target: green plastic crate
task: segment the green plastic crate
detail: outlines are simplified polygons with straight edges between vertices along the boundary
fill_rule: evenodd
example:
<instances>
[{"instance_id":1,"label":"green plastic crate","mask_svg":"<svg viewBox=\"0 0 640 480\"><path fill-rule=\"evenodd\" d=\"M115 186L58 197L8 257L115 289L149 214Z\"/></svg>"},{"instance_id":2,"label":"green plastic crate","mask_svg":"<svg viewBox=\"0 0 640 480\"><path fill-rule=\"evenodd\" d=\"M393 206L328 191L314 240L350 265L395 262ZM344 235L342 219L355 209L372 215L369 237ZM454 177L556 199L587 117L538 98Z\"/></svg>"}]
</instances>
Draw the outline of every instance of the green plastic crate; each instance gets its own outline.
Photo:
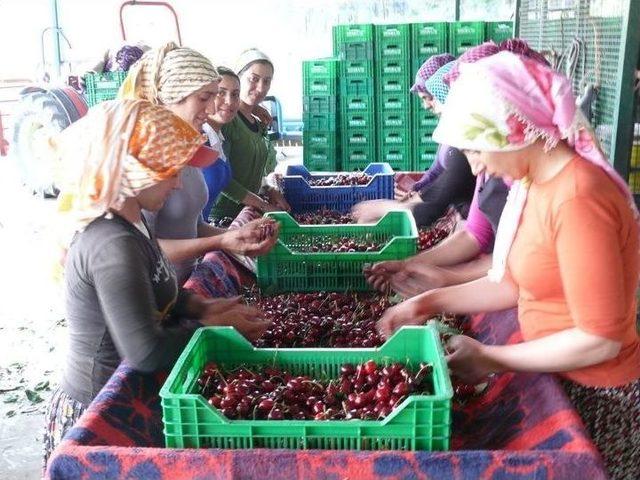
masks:
<instances>
[{"instance_id":1,"label":"green plastic crate","mask_svg":"<svg viewBox=\"0 0 640 480\"><path fill-rule=\"evenodd\" d=\"M411 103L413 128L422 129L429 129L433 130L437 126L438 118L433 112L424 108L421 99L416 95L412 95Z\"/></svg>"},{"instance_id":2,"label":"green plastic crate","mask_svg":"<svg viewBox=\"0 0 640 480\"><path fill-rule=\"evenodd\" d=\"M337 131L339 127L338 118L336 114L327 114L307 113L303 113L303 130L330 130Z\"/></svg>"},{"instance_id":3,"label":"green plastic crate","mask_svg":"<svg viewBox=\"0 0 640 480\"><path fill-rule=\"evenodd\" d=\"M486 22L486 33L485 40L492 40L496 43L500 43L508 39L513 38L514 32L514 26L513 22L509 21L499 21L495 22Z\"/></svg>"},{"instance_id":4,"label":"green plastic crate","mask_svg":"<svg viewBox=\"0 0 640 480\"><path fill-rule=\"evenodd\" d=\"M383 58L398 58L403 59L408 63L410 59L410 24L390 24L386 25L375 25L375 49L377 61Z\"/></svg>"},{"instance_id":5,"label":"green plastic crate","mask_svg":"<svg viewBox=\"0 0 640 480\"><path fill-rule=\"evenodd\" d=\"M315 171L333 172L340 169L340 154L339 149L319 146L303 146L303 164L309 169Z\"/></svg>"},{"instance_id":6,"label":"green plastic crate","mask_svg":"<svg viewBox=\"0 0 640 480\"><path fill-rule=\"evenodd\" d=\"M359 113L375 113L375 104L373 98L373 93L368 94L354 95L344 95L340 97L341 116L344 118L346 114L358 112Z\"/></svg>"},{"instance_id":7,"label":"green plastic crate","mask_svg":"<svg viewBox=\"0 0 640 480\"><path fill-rule=\"evenodd\" d=\"M304 130L303 133L303 147L323 147L335 151L338 141L339 132L335 131L326 131Z\"/></svg>"},{"instance_id":8,"label":"green plastic crate","mask_svg":"<svg viewBox=\"0 0 640 480\"><path fill-rule=\"evenodd\" d=\"M376 150L376 143L373 141L365 145L348 145L343 143L341 146L341 168L346 171L361 170L371 163L376 161L377 157Z\"/></svg>"},{"instance_id":9,"label":"green plastic crate","mask_svg":"<svg viewBox=\"0 0 640 480\"><path fill-rule=\"evenodd\" d=\"M452 22L450 25L449 35L450 51L454 56L458 56L468 49L476 45L483 43L485 38L485 31L486 25L484 21L477 21L473 22Z\"/></svg>"},{"instance_id":10,"label":"green plastic crate","mask_svg":"<svg viewBox=\"0 0 640 480\"><path fill-rule=\"evenodd\" d=\"M425 151L416 151L414 150L412 158L413 160L412 167L412 171L419 172L424 171L431 167L436 158L436 154Z\"/></svg>"},{"instance_id":11,"label":"green plastic crate","mask_svg":"<svg viewBox=\"0 0 640 480\"><path fill-rule=\"evenodd\" d=\"M337 96L331 95L316 95L312 96L303 96L303 115L336 115L338 102L337 100Z\"/></svg>"},{"instance_id":12,"label":"green plastic crate","mask_svg":"<svg viewBox=\"0 0 640 480\"><path fill-rule=\"evenodd\" d=\"M397 171L412 171L412 149L410 144L408 145L405 144L401 145L389 144L391 145L384 145L379 148L378 158L383 162L389 163L392 168Z\"/></svg>"},{"instance_id":13,"label":"green plastic crate","mask_svg":"<svg viewBox=\"0 0 640 480\"><path fill-rule=\"evenodd\" d=\"M448 32L449 26L448 22L432 22L430 23L415 23L411 25L411 72L413 78L419 68L430 56L448 51Z\"/></svg>"},{"instance_id":14,"label":"green plastic crate","mask_svg":"<svg viewBox=\"0 0 640 480\"><path fill-rule=\"evenodd\" d=\"M382 347L345 349L293 349L255 348L232 327L210 327L198 329L180 356L160 391L165 441L167 448L230 448L235 449L270 448L341 450L408 450L442 451L449 450L452 418L451 403L453 391L439 335L434 327L406 327L399 329ZM197 393L197 380L206 363L211 361L227 368L248 364L258 366L274 364L295 374L323 378L339 378L339 366L345 363L362 363L370 359L382 364L395 362L406 363L415 369L421 361L433 364L432 380L434 395L410 395L383 420L335 420L323 421L301 420L229 420Z\"/></svg>"},{"instance_id":15,"label":"green plastic crate","mask_svg":"<svg viewBox=\"0 0 640 480\"><path fill-rule=\"evenodd\" d=\"M374 53L373 44L369 42L353 42L353 43L342 44L340 57L341 61L365 61L363 60L374 61Z\"/></svg>"},{"instance_id":16,"label":"green plastic crate","mask_svg":"<svg viewBox=\"0 0 640 480\"><path fill-rule=\"evenodd\" d=\"M367 77L346 77L342 79L340 87L341 96L357 95L362 96L368 96L373 95L374 89L373 78Z\"/></svg>"},{"instance_id":17,"label":"green plastic crate","mask_svg":"<svg viewBox=\"0 0 640 480\"><path fill-rule=\"evenodd\" d=\"M336 95L338 92L338 83L337 78L306 78L305 76L303 84L303 91L304 95Z\"/></svg>"},{"instance_id":18,"label":"green plastic crate","mask_svg":"<svg viewBox=\"0 0 640 480\"><path fill-rule=\"evenodd\" d=\"M379 118L378 125L379 129L408 129L410 126L410 116L403 112L390 111L386 111L381 113Z\"/></svg>"},{"instance_id":19,"label":"green plastic crate","mask_svg":"<svg viewBox=\"0 0 640 480\"><path fill-rule=\"evenodd\" d=\"M406 211L393 211L388 213L375 224L343 225L300 225L286 212L272 212L265 215L280 222L280 231L278 240L271 252L257 258L257 275L258 285L267 292L293 291L309 292L314 291L368 291L372 288L365 280L362 272L366 264L387 260L399 260L415 255L417 247L417 228L412 215ZM318 236L344 237L369 239L386 245L378 252L327 253L307 253L295 252L299 245L310 244Z\"/></svg>"},{"instance_id":20,"label":"green plastic crate","mask_svg":"<svg viewBox=\"0 0 640 480\"><path fill-rule=\"evenodd\" d=\"M346 44L361 42L373 44L374 40L374 28L373 24L351 24L349 25L336 25L332 27L333 47L334 56L340 56L343 46Z\"/></svg>"},{"instance_id":21,"label":"green plastic crate","mask_svg":"<svg viewBox=\"0 0 640 480\"><path fill-rule=\"evenodd\" d=\"M339 59L330 57L321 59L303 60L303 76L309 78L337 78L339 69Z\"/></svg>"},{"instance_id":22,"label":"green plastic crate","mask_svg":"<svg viewBox=\"0 0 640 480\"><path fill-rule=\"evenodd\" d=\"M372 111L367 110L365 111L351 111L345 114L342 118L342 125L344 125L345 132L352 129L375 129L375 119Z\"/></svg>"},{"instance_id":23,"label":"green plastic crate","mask_svg":"<svg viewBox=\"0 0 640 480\"><path fill-rule=\"evenodd\" d=\"M342 144L345 146L366 146L371 144L375 144L375 138L376 134L375 130L371 129L359 129L353 128L345 131L342 135Z\"/></svg>"},{"instance_id":24,"label":"green plastic crate","mask_svg":"<svg viewBox=\"0 0 640 480\"><path fill-rule=\"evenodd\" d=\"M408 92L402 92L400 93L383 93L378 96L378 101L377 110L379 114L390 111L397 112L401 112L410 116L410 98Z\"/></svg>"},{"instance_id":25,"label":"green plastic crate","mask_svg":"<svg viewBox=\"0 0 640 480\"><path fill-rule=\"evenodd\" d=\"M401 94L406 96L409 95L409 77L405 75L379 75L378 80L377 91L378 95L385 94Z\"/></svg>"},{"instance_id":26,"label":"green plastic crate","mask_svg":"<svg viewBox=\"0 0 640 480\"><path fill-rule=\"evenodd\" d=\"M341 79L343 82L345 78L352 77L367 77L369 78L373 77L374 71L374 64L372 60L342 60L340 65Z\"/></svg>"},{"instance_id":27,"label":"green plastic crate","mask_svg":"<svg viewBox=\"0 0 640 480\"><path fill-rule=\"evenodd\" d=\"M421 171L426 169L431 166L435 158L439 145L431 140L431 133L421 132L414 132L413 141L412 169L415 171Z\"/></svg>"},{"instance_id":28,"label":"green plastic crate","mask_svg":"<svg viewBox=\"0 0 640 480\"><path fill-rule=\"evenodd\" d=\"M88 106L90 107L104 101L115 99L119 89L127 75L127 72L121 71L97 73L89 73L84 76L85 88L85 94Z\"/></svg>"}]
</instances>

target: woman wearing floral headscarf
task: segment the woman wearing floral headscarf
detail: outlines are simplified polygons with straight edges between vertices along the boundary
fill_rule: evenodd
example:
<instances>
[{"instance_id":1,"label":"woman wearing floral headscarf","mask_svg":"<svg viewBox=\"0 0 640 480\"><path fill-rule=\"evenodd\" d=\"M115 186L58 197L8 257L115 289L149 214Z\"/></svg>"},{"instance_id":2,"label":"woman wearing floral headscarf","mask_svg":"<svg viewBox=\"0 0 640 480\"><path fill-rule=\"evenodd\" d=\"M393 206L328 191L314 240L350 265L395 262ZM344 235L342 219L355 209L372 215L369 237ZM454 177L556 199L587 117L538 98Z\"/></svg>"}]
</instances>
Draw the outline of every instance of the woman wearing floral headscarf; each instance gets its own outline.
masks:
<instances>
[{"instance_id":1,"label":"woman wearing floral headscarf","mask_svg":"<svg viewBox=\"0 0 640 480\"><path fill-rule=\"evenodd\" d=\"M162 253L155 237L142 216L142 210L158 211L172 191L180 188L180 171L188 165L206 165L217 159L217 153L203 146L204 138L186 122L162 107L141 100L125 100L103 103L91 109L87 115L64 131L56 143L57 155L63 163L65 175L60 196L61 228L64 242L68 247L65 266L66 300L66 316L70 337L65 369L60 386L54 393L46 416L45 463L55 446L103 386L123 359L133 368L146 372L168 367L173 363L192 334L193 329L176 323L183 316L208 325L231 325L250 338L257 338L267 326L256 309L239 304L239 299L205 300L178 287L175 271Z\"/></svg>"},{"instance_id":2,"label":"woman wearing floral headscarf","mask_svg":"<svg viewBox=\"0 0 640 480\"><path fill-rule=\"evenodd\" d=\"M453 374L467 382L476 382L490 374L509 371L557 373L600 451L613 478L640 478L640 341L636 327L636 292L640 270L638 213L627 185L616 173L602 153L587 120L575 104L570 81L545 65L506 51L461 68L460 78L453 84L434 138L465 150L474 170L514 180L498 229L492 267L487 278L463 285L427 292L387 311L379 323L386 335L404 323L420 323L436 312L468 313L499 310L516 306L524 343L505 346L487 346L463 335L450 340L448 361Z\"/></svg>"},{"instance_id":3,"label":"woman wearing floral headscarf","mask_svg":"<svg viewBox=\"0 0 640 480\"><path fill-rule=\"evenodd\" d=\"M203 217L202 212L210 197L216 197L230 180L229 165L223 160L218 160L208 167L208 175L216 175L227 180L218 184L218 191L209 191L202 170L196 167L186 167L181 174L182 189L172 192L161 210L157 212L145 212L145 216L167 256L176 268L180 285L184 284L191 274L199 257L210 251L219 250L246 255L258 255L270 250L277 238L277 234L263 239L262 233L276 228L270 219L260 219L249 223L238 229L229 231L212 226ZM200 133L205 122L214 112L214 102L221 76L208 59L194 50L169 43L162 47L148 51L131 69L119 95L124 98L138 98L162 105L192 125Z\"/></svg>"}]
</instances>

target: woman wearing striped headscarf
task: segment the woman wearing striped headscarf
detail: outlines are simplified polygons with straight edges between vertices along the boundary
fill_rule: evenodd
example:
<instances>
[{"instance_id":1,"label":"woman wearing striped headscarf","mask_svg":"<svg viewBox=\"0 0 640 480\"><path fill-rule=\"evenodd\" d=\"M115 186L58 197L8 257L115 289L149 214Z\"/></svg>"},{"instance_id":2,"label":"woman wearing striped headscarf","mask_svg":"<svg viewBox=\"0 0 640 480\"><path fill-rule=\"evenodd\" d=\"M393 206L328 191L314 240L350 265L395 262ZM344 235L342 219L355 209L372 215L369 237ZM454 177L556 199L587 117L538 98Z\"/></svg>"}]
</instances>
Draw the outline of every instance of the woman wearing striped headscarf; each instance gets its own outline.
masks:
<instances>
[{"instance_id":1,"label":"woman wearing striped headscarf","mask_svg":"<svg viewBox=\"0 0 640 480\"><path fill-rule=\"evenodd\" d=\"M206 300L179 288L174 270L168 262L142 215L142 210L158 211L171 193L180 187L180 172L189 165L204 166L215 160L217 153L203 146L204 139L192 126L166 109L142 100L123 100L103 103L91 109L87 115L64 131L56 142L57 154L64 166L66 178L61 181L60 209L62 234L68 247L65 266L66 300L66 316L70 338L65 368L60 387L54 393L46 416L45 463L55 446L100 390L123 359L133 368L146 372L168 367L174 362L193 332L195 324L177 323L184 316L206 325L232 325L250 338L257 338L267 326L256 309L239 304L239 299Z\"/></svg>"},{"instance_id":2,"label":"woman wearing striped headscarf","mask_svg":"<svg viewBox=\"0 0 640 480\"><path fill-rule=\"evenodd\" d=\"M187 167L181 173L182 189L172 193L159 212L145 212L146 218L159 240L164 252L176 268L180 285L184 284L191 274L198 258L210 251L221 250L244 255L257 255L267 252L276 241L277 234L264 238L264 231L278 232L271 219L262 219L251 222L238 229L229 231L212 226L203 217L202 212L210 197L217 197L218 192L209 191L201 168ZM164 106L189 123L200 133L205 122L214 112L214 100L218 90L219 74L208 59L194 50L169 43L163 47L148 51L131 69L119 95L123 98L140 98ZM219 177L229 178L229 165L222 158L208 168L208 175L215 175L211 168L219 169ZM222 182L218 187L222 190L225 186Z\"/></svg>"},{"instance_id":3,"label":"woman wearing striped headscarf","mask_svg":"<svg viewBox=\"0 0 640 480\"><path fill-rule=\"evenodd\" d=\"M638 212L627 184L613 169L601 150L588 121L576 105L570 80L538 62L509 52L502 52L460 68L460 77L453 85L434 138L464 150L476 173L486 173L514 180L499 224L493 256L493 265L487 277L463 285L426 292L386 311L379 324L386 336L401 325L421 323L437 312L467 313L517 308L523 343L503 346L486 346L466 336L454 336L449 343L448 362L453 374L468 383L478 382L490 374L511 371L556 373L599 449L613 478L640 478L640 341L636 324L636 295L640 269Z\"/></svg>"}]
</instances>

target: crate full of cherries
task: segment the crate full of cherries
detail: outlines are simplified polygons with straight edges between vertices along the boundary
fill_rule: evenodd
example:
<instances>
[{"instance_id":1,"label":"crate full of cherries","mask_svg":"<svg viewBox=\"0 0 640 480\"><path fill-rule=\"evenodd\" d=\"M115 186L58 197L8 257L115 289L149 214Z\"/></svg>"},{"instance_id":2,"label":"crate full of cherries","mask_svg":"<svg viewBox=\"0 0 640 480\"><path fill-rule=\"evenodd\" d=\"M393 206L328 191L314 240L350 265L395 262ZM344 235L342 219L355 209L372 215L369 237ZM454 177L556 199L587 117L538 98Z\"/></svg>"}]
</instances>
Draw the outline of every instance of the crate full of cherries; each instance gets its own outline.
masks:
<instances>
[{"instance_id":1,"label":"crate full of cherries","mask_svg":"<svg viewBox=\"0 0 640 480\"><path fill-rule=\"evenodd\" d=\"M177 362L160 392L167 448L255 448L397 450L445 450L449 448L452 388L438 333L434 327L403 327L380 347L351 349L329 348L256 348L230 327L211 327L198 330Z\"/></svg>"}]
</instances>

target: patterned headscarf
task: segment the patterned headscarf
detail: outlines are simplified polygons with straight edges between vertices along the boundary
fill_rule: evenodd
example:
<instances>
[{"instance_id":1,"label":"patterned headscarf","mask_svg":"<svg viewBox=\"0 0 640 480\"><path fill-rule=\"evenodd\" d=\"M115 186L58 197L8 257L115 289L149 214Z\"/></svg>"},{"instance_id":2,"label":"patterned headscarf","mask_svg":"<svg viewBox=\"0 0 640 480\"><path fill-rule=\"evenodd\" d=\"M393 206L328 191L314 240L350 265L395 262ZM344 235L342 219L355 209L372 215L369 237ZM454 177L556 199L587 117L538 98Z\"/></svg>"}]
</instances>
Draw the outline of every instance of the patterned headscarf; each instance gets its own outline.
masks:
<instances>
[{"instance_id":1,"label":"patterned headscarf","mask_svg":"<svg viewBox=\"0 0 640 480\"><path fill-rule=\"evenodd\" d=\"M61 188L58 205L64 229L62 243L67 246L75 232L83 230L90 222L114 208L120 208L126 199L153 185L171 177L195 157L202 153L200 149L206 140L192 126L165 108L140 100L121 100L101 103L89 110L87 115L67 128L52 142L64 176L56 182Z\"/></svg>"},{"instance_id":2,"label":"patterned headscarf","mask_svg":"<svg viewBox=\"0 0 640 480\"><path fill-rule=\"evenodd\" d=\"M416 74L414 83L410 90L413 93L427 93L425 86L425 82L439 69L444 65L455 60L454 56L448 53L444 53L442 54L434 55L428 58L420 67Z\"/></svg>"},{"instance_id":3,"label":"patterned headscarf","mask_svg":"<svg viewBox=\"0 0 640 480\"><path fill-rule=\"evenodd\" d=\"M529 58L507 52L502 52L472 64L466 64L461 67L461 75L452 86L439 123L433 134L434 141L463 149L494 152L520 150L541 138L545 140L545 149L550 150L561 140L565 140L580 156L601 168L608 174L627 198L637 218L638 214L633 197L626 183L615 171L602 153L590 124L576 105L570 80L549 67ZM508 253L515 236L528 193L528 179L515 181L510 190L497 232L492 267L488 276L495 281L500 281L504 275Z\"/></svg>"},{"instance_id":4,"label":"patterned headscarf","mask_svg":"<svg viewBox=\"0 0 640 480\"><path fill-rule=\"evenodd\" d=\"M162 47L150 50L143 55L141 59L132 66L119 92L119 98L130 99L143 99L158 104L170 105L177 103L206 85L220 80L220 76L211 62L205 57L196 51L185 47L179 47L172 41Z\"/></svg>"},{"instance_id":5,"label":"patterned headscarf","mask_svg":"<svg viewBox=\"0 0 640 480\"><path fill-rule=\"evenodd\" d=\"M445 103L449 90L449 86L443 81L443 77L448 73L455 63L455 61L451 61L441 67L425 81L425 90L443 105Z\"/></svg>"},{"instance_id":6,"label":"patterned headscarf","mask_svg":"<svg viewBox=\"0 0 640 480\"><path fill-rule=\"evenodd\" d=\"M458 78L459 74L460 65L467 63L474 63L482 59L500 52L500 48L493 41L489 41L471 48L462 53L451 69L443 78L444 82L450 85Z\"/></svg>"}]
</instances>

